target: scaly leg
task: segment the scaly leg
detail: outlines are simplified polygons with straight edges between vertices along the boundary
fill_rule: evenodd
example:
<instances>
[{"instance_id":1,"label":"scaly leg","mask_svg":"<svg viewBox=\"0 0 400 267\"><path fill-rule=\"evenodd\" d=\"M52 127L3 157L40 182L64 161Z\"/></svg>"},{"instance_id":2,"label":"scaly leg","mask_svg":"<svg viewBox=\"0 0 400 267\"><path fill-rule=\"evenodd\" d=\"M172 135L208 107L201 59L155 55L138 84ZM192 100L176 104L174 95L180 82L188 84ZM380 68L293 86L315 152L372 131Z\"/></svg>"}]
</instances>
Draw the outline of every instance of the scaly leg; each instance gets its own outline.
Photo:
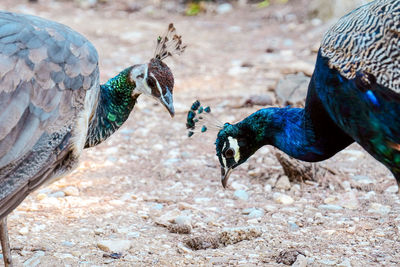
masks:
<instances>
[{"instance_id":1,"label":"scaly leg","mask_svg":"<svg viewBox=\"0 0 400 267\"><path fill-rule=\"evenodd\" d=\"M6 216L0 220L0 238L3 256L5 267L11 267L13 266L12 261L10 246L9 241L7 225L7 218Z\"/></svg>"}]
</instances>

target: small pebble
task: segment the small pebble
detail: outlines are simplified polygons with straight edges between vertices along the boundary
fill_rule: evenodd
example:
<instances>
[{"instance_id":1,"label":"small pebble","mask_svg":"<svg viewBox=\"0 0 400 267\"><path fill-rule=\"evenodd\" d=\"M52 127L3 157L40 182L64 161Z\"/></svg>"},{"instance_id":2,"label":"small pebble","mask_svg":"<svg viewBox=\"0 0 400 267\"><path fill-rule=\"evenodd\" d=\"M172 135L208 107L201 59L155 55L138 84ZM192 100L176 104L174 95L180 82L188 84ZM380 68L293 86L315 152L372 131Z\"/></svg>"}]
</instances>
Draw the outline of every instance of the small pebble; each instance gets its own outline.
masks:
<instances>
[{"instance_id":1,"label":"small pebble","mask_svg":"<svg viewBox=\"0 0 400 267\"><path fill-rule=\"evenodd\" d=\"M293 204L294 202L293 198L287 195L276 192L276 193L273 194L273 198L276 203L287 205Z\"/></svg>"},{"instance_id":2,"label":"small pebble","mask_svg":"<svg viewBox=\"0 0 400 267\"><path fill-rule=\"evenodd\" d=\"M399 188L398 187L397 185L395 185L388 187L385 191L385 192L390 193L397 193Z\"/></svg>"},{"instance_id":3,"label":"small pebble","mask_svg":"<svg viewBox=\"0 0 400 267\"><path fill-rule=\"evenodd\" d=\"M175 224L180 225L191 225L191 218L187 216L183 215L181 215L177 217L174 220Z\"/></svg>"},{"instance_id":4,"label":"small pebble","mask_svg":"<svg viewBox=\"0 0 400 267\"><path fill-rule=\"evenodd\" d=\"M275 185L275 188L279 189L288 190L292 187L291 186L289 179L286 175L282 176L277 180L277 181Z\"/></svg>"},{"instance_id":5,"label":"small pebble","mask_svg":"<svg viewBox=\"0 0 400 267\"><path fill-rule=\"evenodd\" d=\"M234 196L238 199L243 200L248 200L249 196L247 192L244 190L237 190L234 192Z\"/></svg>"},{"instance_id":6,"label":"small pebble","mask_svg":"<svg viewBox=\"0 0 400 267\"><path fill-rule=\"evenodd\" d=\"M259 209L255 209L253 210L249 213L247 217L251 219L254 219L259 218L265 215L264 214L265 212L263 210Z\"/></svg>"},{"instance_id":7,"label":"small pebble","mask_svg":"<svg viewBox=\"0 0 400 267\"><path fill-rule=\"evenodd\" d=\"M325 205L320 205L319 204L318 209L326 210L330 210L335 211L342 210L343 208L342 206L330 204L323 204Z\"/></svg>"},{"instance_id":8,"label":"small pebble","mask_svg":"<svg viewBox=\"0 0 400 267\"><path fill-rule=\"evenodd\" d=\"M69 186L65 188L64 187L63 192L64 192L66 196L79 196L79 192L78 188L77 188L73 186Z\"/></svg>"},{"instance_id":9,"label":"small pebble","mask_svg":"<svg viewBox=\"0 0 400 267\"><path fill-rule=\"evenodd\" d=\"M24 235L28 234L29 232L29 228L27 227L23 227L19 230L19 234Z\"/></svg>"},{"instance_id":10,"label":"small pebble","mask_svg":"<svg viewBox=\"0 0 400 267\"><path fill-rule=\"evenodd\" d=\"M379 203L371 203L371 204L368 210L369 213L378 213L382 215L386 215L387 214L391 211L391 207L386 205L383 205Z\"/></svg>"},{"instance_id":11,"label":"small pebble","mask_svg":"<svg viewBox=\"0 0 400 267\"><path fill-rule=\"evenodd\" d=\"M66 194L62 191L58 191L53 193L52 193L48 196L50 197L57 198L61 198L65 197Z\"/></svg>"},{"instance_id":12,"label":"small pebble","mask_svg":"<svg viewBox=\"0 0 400 267\"><path fill-rule=\"evenodd\" d=\"M100 249L106 252L113 252L117 253L118 252L122 252L130 249L131 247L131 241L127 240L120 240L116 239L118 240L103 240L98 242L97 245Z\"/></svg>"},{"instance_id":13,"label":"small pebble","mask_svg":"<svg viewBox=\"0 0 400 267\"><path fill-rule=\"evenodd\" d=\"M233 10L233 6L231 4L227 3L223 3L218 6L216 10L218 14L225 14L231 12Z\"/></svg>"},{"instance_id":14,"label":"small pebble","mask_svg":"<svg viewBox=\"0 0 400 267\"><path fill-rule=\"evenodd\" d=\"M288 221L288 223L290 230L295 231L299 230L299 226L294 222L290 221Z\"/></svg>"}]
</instances>

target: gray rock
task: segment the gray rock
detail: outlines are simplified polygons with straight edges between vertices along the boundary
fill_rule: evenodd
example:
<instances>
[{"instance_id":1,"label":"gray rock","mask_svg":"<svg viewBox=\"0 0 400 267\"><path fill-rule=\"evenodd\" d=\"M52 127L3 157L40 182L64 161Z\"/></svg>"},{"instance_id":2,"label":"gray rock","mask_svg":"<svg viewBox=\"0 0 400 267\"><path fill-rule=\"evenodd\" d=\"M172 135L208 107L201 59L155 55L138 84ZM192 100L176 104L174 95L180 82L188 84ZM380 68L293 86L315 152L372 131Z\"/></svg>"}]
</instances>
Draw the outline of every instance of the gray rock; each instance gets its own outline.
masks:
<instances>
[{"instance_id":1,"label":"gray rock","mask_svg":"<svg viewBox=\"0 0 400 267\"><path fill-rule=\"evenodd\" d=\"M243 200L248 200L249 196L247 192L244 190L237 190L234 192L234 196L238 199Z\"/></svg>"},{"instance_id":2,"label":"gray rock","mask_svg":"<svg viewBox=\"0 0 400 267\"><path fill-rule=\"evenodd\" d=\"M306 76L302 73L296 74L290 74L286 76L279 81L275 90L277 96L277 100L284 105L292 105L298 103L304 103L305 98L308 90L308 86L310 78Z\"/></svg>"}]
</instances>

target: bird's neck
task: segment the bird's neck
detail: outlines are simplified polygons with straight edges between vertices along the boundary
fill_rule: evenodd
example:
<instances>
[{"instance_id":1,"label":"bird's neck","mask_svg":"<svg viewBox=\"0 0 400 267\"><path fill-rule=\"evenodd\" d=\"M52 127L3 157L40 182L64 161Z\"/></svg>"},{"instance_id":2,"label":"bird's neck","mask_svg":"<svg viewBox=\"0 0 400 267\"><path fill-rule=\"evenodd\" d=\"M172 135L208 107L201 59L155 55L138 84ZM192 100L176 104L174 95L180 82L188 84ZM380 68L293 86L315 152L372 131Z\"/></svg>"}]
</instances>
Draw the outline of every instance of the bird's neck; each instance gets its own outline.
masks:
<instances>
[{"instance_id":1,"label":"bird's neck","mask_svg":"<svg viewBox=\"0 0 400 267\"><path fill-rule=\"evenodd\" d=\"M123 71L113 78L112 78L106 83L100 86L100 92L96 109L92 118L90 118L87 137L86 139L85 148L92 147L100 143L105 140L121 127L124 122L128 119L129 115L133 108L140 93L135 91L136 86L135 83L130 80L129 75L131 68L128 68Z\"/></svg>"},{"instance_id":2,"label":"bird's neck","mask_svg":"<svg viewBox=\"0 0 400 267\"><path fill-rule=\"evenodd\" d=\"M324 160L330 157L348 145L347 140L345 144L337 143L329 136L321 136L320 127L314 124L311 118L303 108L266 108L258 111L245 119L238 123L244 125L241 127L247 127L255 140L254 152L262 146L269 144L274 146L291 156L298 159L311 162ZM335 137L336 128L332 128L330 133ZM329 128L331 125L324 125ZM329 133L329 131L323 131Z\"/></svg>"}]
</instances>

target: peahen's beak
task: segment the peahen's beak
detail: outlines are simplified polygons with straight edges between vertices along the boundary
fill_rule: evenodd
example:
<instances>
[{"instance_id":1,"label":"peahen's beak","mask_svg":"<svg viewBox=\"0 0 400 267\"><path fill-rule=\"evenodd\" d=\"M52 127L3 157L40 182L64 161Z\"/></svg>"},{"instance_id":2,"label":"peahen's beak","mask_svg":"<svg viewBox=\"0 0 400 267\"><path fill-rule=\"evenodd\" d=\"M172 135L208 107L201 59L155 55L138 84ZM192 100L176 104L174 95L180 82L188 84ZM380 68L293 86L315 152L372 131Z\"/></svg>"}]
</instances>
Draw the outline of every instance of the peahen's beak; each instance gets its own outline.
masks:
<instances>
[{"instance_id":1,"label":"peahen's beak","mask_svg":"<svg viewBox=\"0 0 400 267\"><path fill-rule=\"evenodd\" d=\"M225 189L227 187L227 183L230 175L233 169L231 166L231 168L227 168L221 167L221 179L222 185Z\"/></svg>"},{"instance_id":2,"label":"peahen's beak","mask_svg":"<svg viewBox=\"0 0 400 267\"><path fill-rule=\"evenodd\" d=\"M174 118L174 112L175 114L173 103L173 97L172 93L168 90L167 90L166 94L161 96L160 98L160 102L166 107L168 111L172 118L173 116Z\"/></svg>"}]
</instances>

